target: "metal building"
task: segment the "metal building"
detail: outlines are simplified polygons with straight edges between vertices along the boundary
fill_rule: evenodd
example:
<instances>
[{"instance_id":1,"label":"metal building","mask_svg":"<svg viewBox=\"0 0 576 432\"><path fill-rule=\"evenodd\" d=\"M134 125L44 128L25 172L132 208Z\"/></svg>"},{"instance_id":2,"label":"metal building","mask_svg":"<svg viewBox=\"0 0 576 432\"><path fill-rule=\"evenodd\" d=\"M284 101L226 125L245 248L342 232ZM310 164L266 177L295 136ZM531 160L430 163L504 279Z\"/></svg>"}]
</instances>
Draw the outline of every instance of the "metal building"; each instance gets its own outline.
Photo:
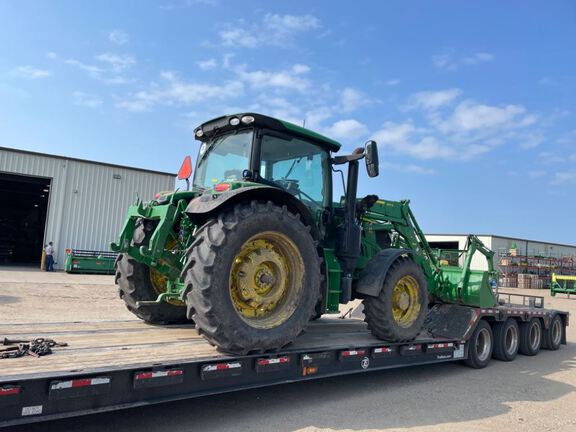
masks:
<instances>
[{"instance_id":1,"label":"metal building","mask_svg":"<svg viewBox=\"0 0 576 432\"><path fill-rule=\"evenodd\" d=\"M51 240L54 244L56 268L63 268L66 248L97 250L108 250L109 243L115 240L124 221L127 208L138 196L145 200L152 198L159 191L173 190L175 186L175 174L155 171L7 148L0 146L0 189L1 193L0 230L0 263L13 265L39 263L43 245Z\"/></svg>"},{"instance_id":2,"label":"metal building","mask_svg":"<svg viewBox=\"0 0 576 432\"><path fill-rule=\"evenodd\" d=\"M535 257L555 259L559 260L573 258L576 262L576 245L563 244L534 240L489 234L477 235L482 242L495 253L494 262L498 268L502 257L508 257L514 249L514 255L529 257ZM432 248L446 250L464 250L466 243L467 235L459 234L426 234L426 238L430 244ZM487 266L485 258L480 254L476 254L472 261L472 268L479 270L487 270Z\"/></svg>"}]
</instances>

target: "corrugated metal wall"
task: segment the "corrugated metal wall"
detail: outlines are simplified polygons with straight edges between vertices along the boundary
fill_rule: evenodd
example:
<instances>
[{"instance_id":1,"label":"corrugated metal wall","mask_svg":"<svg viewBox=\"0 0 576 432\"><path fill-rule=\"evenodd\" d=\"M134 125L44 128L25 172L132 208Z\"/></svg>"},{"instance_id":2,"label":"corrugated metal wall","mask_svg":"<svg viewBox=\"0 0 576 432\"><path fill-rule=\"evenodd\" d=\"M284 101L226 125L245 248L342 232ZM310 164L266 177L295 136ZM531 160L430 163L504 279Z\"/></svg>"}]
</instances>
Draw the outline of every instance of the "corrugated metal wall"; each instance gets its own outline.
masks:
<instances>
[{"instance_id":1,"label":"corrugated metal wall","mask_svg":"<svg viewBox=\"0 0 576 432\"><path fill-rule=\"evenodd\" d=\"M157 191L173 190L175 186L175 177L171 175L92 163L0 149L0 172L51 178L50 198L45 236L45 242L53 241L57 251L57 268L63 268L66 248L107 250L110 242L116 240L125 218L127 207L134 202L136 194L145 200L152 198ZM121 176L117 180L114 176Z\"/></svg>"}]
</instances>

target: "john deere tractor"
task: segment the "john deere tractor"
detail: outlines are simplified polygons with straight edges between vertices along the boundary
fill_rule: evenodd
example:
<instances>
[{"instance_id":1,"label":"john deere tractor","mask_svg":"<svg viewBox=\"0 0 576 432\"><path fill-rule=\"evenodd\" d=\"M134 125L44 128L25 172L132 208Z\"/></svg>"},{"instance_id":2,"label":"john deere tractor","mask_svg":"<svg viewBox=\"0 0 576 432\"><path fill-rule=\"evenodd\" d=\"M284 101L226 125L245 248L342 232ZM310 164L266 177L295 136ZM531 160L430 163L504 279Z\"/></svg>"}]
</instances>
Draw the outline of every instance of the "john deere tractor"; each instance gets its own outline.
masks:
<instances>
[{"instance_id":1,"label":"john deere tractor","mask_svg":"<svg viewBox=\"0 0 576 432\"><path fill-rule=\"evenodd\" d=\"M121 297L132 312L145 321L158 324L194 321L199 332L210 342L224 351L240 354L278 349L292 342L312 320L325 313L337 313L340 305L355 299L363 299L365 318L372 333L379 338L392 341L408 341L419 335L430 306L436 303L456 303L477 307L494 306L496 302L488 280L493 273L491 254L476 237L471 236L463 267L443 267L418 226L407 201L385 201L374 195L357 198L359 163L364 158L369 177L378 176L378 145L373 141L347 155L333 155L342 147L338 142L297 125L255 113L244 113L216 118L195 128L195 137L201 143L190 189L160 193L148 203L137 201L130 209L118 243L112 243L112 250L120 252L116 269L116 279ZM470 260L476 249L486 255L491 269L487 272L470 271ZM348 165L344 197L334 200L332 176L338 180L342 165ZM192 171L188 157L178 176L187 181Z\"/></svg>"}]
</instances>

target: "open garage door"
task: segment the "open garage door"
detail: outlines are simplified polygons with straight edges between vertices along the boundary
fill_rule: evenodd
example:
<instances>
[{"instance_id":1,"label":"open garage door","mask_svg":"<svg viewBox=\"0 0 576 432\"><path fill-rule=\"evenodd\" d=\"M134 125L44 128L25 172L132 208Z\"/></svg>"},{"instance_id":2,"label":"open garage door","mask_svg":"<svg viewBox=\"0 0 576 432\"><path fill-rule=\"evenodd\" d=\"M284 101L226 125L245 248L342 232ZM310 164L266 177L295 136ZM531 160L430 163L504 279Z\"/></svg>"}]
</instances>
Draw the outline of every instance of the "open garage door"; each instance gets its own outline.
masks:
<instances>
[{"instance_id":1,"label":"open garage door","mask_svg":"<svg viewBox=\"0 0 576 432\"><path fill-rule=\"evenodd\" d=\"M0 264L14 265L29 264L40 264L48 208L51 179L3 173L0 173L0 194L3 205L0 214Z\"/></svg>"}]
</instances>

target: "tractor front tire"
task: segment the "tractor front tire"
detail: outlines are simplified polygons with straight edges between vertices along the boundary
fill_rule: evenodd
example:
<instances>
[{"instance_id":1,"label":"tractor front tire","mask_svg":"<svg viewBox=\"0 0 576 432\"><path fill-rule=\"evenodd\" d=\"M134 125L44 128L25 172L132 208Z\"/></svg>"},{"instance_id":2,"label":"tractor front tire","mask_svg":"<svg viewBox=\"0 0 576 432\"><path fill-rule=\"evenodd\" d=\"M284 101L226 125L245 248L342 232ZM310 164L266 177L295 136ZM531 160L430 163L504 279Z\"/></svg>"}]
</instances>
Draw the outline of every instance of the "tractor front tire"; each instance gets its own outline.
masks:
<instances>
[{"instance_id":1,"label":"tractor front tire","mask_svg":"<svg viewBox=\"0 0 576 432\"><path fill-rule=\"evenodd\" d=\"M363 300L365 319L372 334L381 339L394 342L403 342L412 340L421 332L428 310L428 300L427 283L422 270L412 259L403 257L395 261L388 270L380 294L376 297L367 297Z\"/></svg>"},{"instance_id":2,"label":"tractor front tire","mask_svg":"<svg viewBox=\"0 0 576 432\"><path fill-rule=\"evenodd\" d=\"M186 317L186 307L171 304L164 302L154 305L142 305L138 303L141 301L151 301L157 299L158 293L152 284L150 272L150 268L146 265L135 260L124 254L120 254L117 260L115 281L118 286L119 296L124 302L128 310L141 319L150 324L170 324L191 323Z\"/></svg>"},{"instance_id":3,"label":"tractor front tire","mask_svg":"<svg viewBox=\"0 0 576 432\"><path fill-rule=\"evenodd\" d=\"M118 286L119 297L125 302L127 309L139 318L150 324L170 324L191 323L186 317L186 308L184 304L175 304L163 302L155 305L140 305L139 301L151 301L156 300L159 294L165 290L162 286L162 276L146 265L137 261L125 254L120 254L116 263L115 281ZM133 236L132 245L137 247L149 244L150 239L158 222L141 218L136 221L135 230Z\"/></svg>"},{"instance_id":4,"label":"tractor front tire","mask_svg":"<svg viewBox=\"0 0 576 432\"><path fill-rule=\"evenodd\" d=\"M189 252L185 269L185 287L189 318L194 320L200 334L222 351L237 354L264 352L277 350L294 341L316 313L315 307L320 297L321 274L320 269L321 262L309 228L302 223L299 216L289 211L286 206L280 207L270 202L249 201L222 212L216 217L207 221L198 231Z\"/></svg>"}]
</instances>

